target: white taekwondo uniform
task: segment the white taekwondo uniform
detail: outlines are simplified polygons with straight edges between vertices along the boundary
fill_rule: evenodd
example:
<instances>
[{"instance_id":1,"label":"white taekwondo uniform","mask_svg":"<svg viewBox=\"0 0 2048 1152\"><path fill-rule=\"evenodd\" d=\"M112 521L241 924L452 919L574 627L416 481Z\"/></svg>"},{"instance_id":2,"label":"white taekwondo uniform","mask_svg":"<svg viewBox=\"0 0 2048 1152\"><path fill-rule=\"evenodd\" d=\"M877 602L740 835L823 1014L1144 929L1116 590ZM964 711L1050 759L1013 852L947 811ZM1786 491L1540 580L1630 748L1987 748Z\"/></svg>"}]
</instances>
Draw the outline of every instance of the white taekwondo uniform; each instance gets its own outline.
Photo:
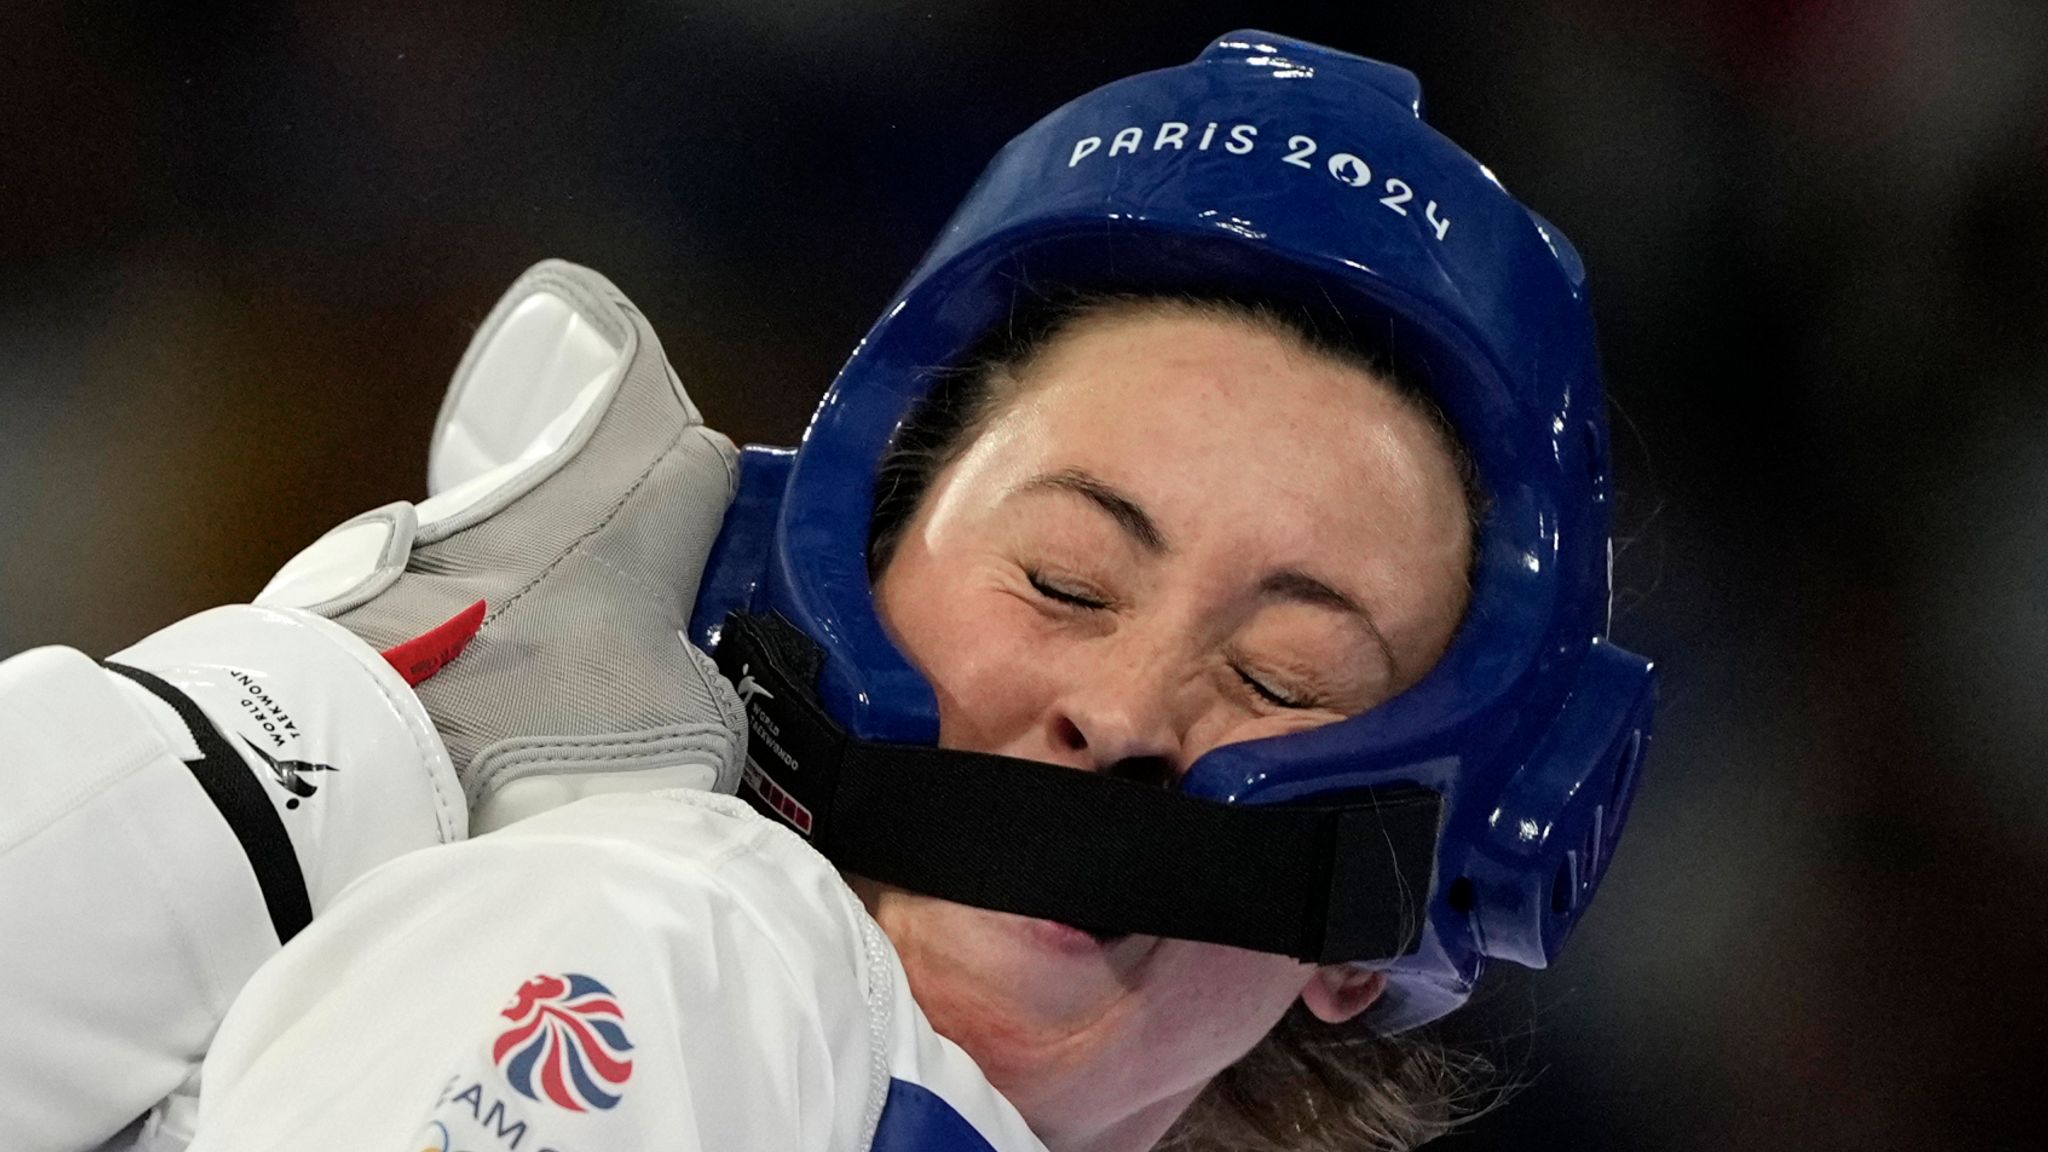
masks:
<instances>
[{"instance_id":1,"label":"white taekwondo uniform","mask_svg":"<svg viewBox=\"0 0 2048 1152\"><path fill-rule=\"evenodd\" d=\"M253 979L229 1014L206 1062L195 1152L253 1149L499 1149L508 1152L768 1150L1040 1149L1021 1119L958 1047L935 1034L913 1000L893 948L827 860L736 798L680 791L590 798L461 845L416 852L370 873Z\"/></svg>"},{"instance_id":2,"label":"white taekwondo uniform","mask_svg":"<svg viewBox=\"0 0 2048 1152\"><path fill-rule=\"evenodd\" d=\"M196 617L117 657L164 669L204 699L230 739L263 737L263 723L291 723L296 763L331 767L310 795L280 774L252 775L289 831L315 919L282 950L252 857L197 779L199 750L172 707L71 649L40 649L0 663L0 995L0 1132L12 1152L89 1150L148 1110L112 1147L220 1152L340 1150L558 1152L646 1149L1038 1150L1042 1146L964 1052L935 1033L913 1000L893 948L825 858L733 797L688 789L591 797L467 842L444 764L417 765L437 750L404 687L361 640L307 613L236 607ZM248 674L197 660L221 625L233 627ZM322 831L335 846L387 861L364 872L319 858Z\"/></svg>"}]
</instances>

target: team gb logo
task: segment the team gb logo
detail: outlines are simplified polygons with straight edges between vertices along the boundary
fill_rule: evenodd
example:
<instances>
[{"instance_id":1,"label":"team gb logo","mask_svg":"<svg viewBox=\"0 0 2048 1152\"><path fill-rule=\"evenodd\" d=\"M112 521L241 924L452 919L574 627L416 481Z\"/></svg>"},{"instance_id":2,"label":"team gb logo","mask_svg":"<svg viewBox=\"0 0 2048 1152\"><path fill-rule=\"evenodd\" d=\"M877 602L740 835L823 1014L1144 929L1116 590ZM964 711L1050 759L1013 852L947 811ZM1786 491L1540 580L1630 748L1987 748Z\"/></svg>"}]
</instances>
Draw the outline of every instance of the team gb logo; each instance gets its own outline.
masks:
<instances>
[{"instance_id":1,"label":"team gb logo","mask_svg":"<svg viewBox=\"0 0 2048 1152\"><path fill-rule=\"evenodd\" d=\"M514 1023L496 1039L492 1051L494 1060L516 1092L536 1101L545 1100L573 1111L608 1110L619 1103L621 1086L630 1078L634 1063L624 1055L633 1049L623 1027L623 1013L607 986L586 975L569 973L560 975L541 974L527 980L501 1015Z\"/></svg>"}]
</instances>

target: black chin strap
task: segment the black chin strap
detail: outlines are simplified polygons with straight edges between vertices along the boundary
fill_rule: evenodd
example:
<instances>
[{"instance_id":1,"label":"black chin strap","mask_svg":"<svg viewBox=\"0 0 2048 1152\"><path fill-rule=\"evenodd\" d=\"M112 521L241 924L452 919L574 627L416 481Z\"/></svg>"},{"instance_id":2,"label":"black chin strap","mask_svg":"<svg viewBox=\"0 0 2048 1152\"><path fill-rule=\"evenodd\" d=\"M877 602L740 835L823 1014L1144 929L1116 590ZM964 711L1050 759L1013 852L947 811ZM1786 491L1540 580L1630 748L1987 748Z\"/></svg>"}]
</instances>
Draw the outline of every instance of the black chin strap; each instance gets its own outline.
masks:
<instances>
[{"instance_id":1,"label":"black chin strap","mask_svg":"<svg viewBox=\"0 0 2048 1152\"><path fill-rule=\"evenodd\" d=\"M1416 949L1433 883L1442 800L1436 791L1413 785L1355 793L1350 803L1313 806L1230 805L1123 779L1010 757L904 745L873 744L848 736L817 702L815 688L823 652L780 616L735 614L725 622L715 659L739 688L751 724L744 792L757 807L803 834L840 869L940 898L1107 932L1132 932L1225 944L1321 963L1391 959Z\"/></svg>"}]
</instances>

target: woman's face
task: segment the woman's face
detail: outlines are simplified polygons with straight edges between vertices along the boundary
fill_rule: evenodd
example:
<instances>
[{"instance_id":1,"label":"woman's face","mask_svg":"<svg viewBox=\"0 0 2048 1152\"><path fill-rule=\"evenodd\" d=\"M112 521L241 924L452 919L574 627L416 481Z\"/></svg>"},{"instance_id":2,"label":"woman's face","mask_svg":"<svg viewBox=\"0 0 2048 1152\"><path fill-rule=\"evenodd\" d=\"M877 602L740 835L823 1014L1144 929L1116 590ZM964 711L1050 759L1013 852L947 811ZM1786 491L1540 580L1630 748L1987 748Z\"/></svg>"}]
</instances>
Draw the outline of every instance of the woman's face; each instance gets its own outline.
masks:
<instances>
[{"instance_id":1,"label":"woman's face","mask_svg":"<svg viewBox=\"0 0 2048 1152\"><path fill-rule=\"evenodd\" d=\"M942 745L1167 781L1216 746L1322 725L1363 712L1417 681L1442 654L1463 611L1471 536L1454 458L1426 417L1367 374L1249 323L1177 307L1097 313L1064 332L1024 369L1017 392L963 455L941 472L876 586L884 622L937 692ZM1378 975L1209 944L1141 936L1100 938L1075 929L860 882L862 896L901 954L916 998L939 1032L965 1048L1053 1148L1148 1148L1211 1078L1251 1048L1298 997L1324 1019L1344 1019L1366 1008L1383 985Z\"/></svg>"}]
</instances>

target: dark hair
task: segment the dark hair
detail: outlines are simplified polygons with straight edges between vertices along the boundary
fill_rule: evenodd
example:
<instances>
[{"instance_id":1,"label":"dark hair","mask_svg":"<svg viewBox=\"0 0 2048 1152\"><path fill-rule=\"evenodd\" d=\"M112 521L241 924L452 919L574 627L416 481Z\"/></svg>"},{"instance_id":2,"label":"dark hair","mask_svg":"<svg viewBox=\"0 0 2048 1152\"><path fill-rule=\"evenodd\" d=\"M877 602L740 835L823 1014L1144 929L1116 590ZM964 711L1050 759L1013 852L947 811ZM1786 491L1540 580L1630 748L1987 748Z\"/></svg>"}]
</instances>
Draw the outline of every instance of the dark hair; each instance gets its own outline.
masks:
<instances>
[{"instance_id":1,"label":"dark hair","mask_svg":"<svg viewBox=\"0 0 2048 1152\"><path fill-rule=\"evenodd\" d=\"M1491 1067L1485 1059L1419 1036L1383 1036L1361 1019L1342 1025L1324 1024L1298 1003L1257 1046L1212 1080L1161 1142L1162 1152L1322 1152L1411 1149L1484 1110ZM1430 420L1455 460L1476 542L1486 502L1468 452L1435 401L1397 372L1391 356L1360 344L1342 318L1315 309L1220 297L1076 294L1031 306L989 335L956 367L935 370L934 386L898 431L878 475L867 560L871 581L881 575L938 474L965 451L1018 393L1025 370L1059 337L1088 317L1176 310L1230 320L1293 339L1318 354L1358 368L1394 389Z\"/></svg>"},{"instance_id":2,"label":"dark hair","mask_svg":"<svg viewBox=\"0 0 2048 1152\"><path fill-rule=\"evenodd\" d=\"M1339 313L1306 306L1185 293L1169 295L1074 293L1046 299L1014 312L1007 323L991 331L955 366L931 369L934 384L898 430L878 470L867 552L870 580L879 579L937 474L967 449L1013 396L1022 373L1056 340L1084 320L1105 315L1171 310L1229 320L1294 340L1316 354L1356 368L1385 384L1427 418L1454 460L1475 542L1488 502L1467 449L1437 402L1398 369L1391 355L1361 342Z\"/></svg>"}]
</instances>

